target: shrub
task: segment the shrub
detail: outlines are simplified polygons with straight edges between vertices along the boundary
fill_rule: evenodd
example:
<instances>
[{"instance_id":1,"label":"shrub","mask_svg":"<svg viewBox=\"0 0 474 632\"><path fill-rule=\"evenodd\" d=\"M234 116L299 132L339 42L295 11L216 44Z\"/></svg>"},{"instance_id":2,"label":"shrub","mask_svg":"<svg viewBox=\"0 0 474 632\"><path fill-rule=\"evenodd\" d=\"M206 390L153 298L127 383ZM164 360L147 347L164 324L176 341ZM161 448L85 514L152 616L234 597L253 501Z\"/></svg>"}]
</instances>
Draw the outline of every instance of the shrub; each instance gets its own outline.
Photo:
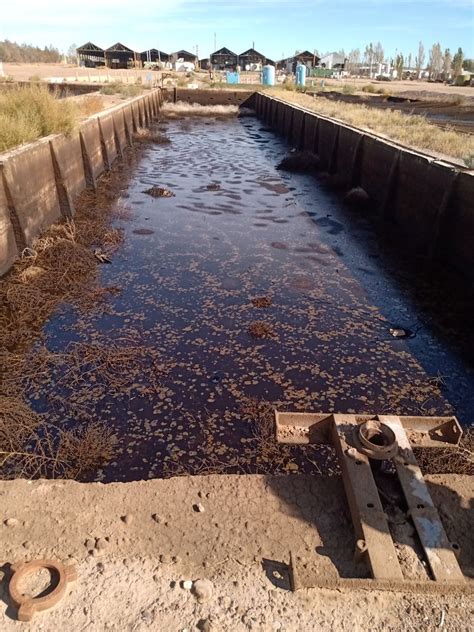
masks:
<instances>
[{"instance_id":1,"label":"shrub","mask_svg":"<svg viewBox=\"0 0 474 632\"><path fill-rule=\"evenodd\" d=\"M367 84L362 87L362 91L368 93L375 93L375 86L372 84Z\"/></svg>"},{"instance_id":2,"label":"shrub","mask_svg":"<svg viewBox=\"0 0 474 632\"><path fill-rule=\"evenodd\" d=\"M76 109L73 103L67 100L61 100L55 95L50 93L45 86L32 86L15 88L0 95L0 151L4 151L17 145L32 141L40 137L55 133L71 133L75 126L76 116Z\"/></svg>"},{"instance_id":3,"label":"shrub","mask_svg":"<svg viewBox=\"0 0 474 632\"><path fill-rule=\"evenodd\" d=\"M352 84L345 84L342 89L342 93L345 94L354 94L356 91L356 86Z\"/></svg>"}]
</instances>

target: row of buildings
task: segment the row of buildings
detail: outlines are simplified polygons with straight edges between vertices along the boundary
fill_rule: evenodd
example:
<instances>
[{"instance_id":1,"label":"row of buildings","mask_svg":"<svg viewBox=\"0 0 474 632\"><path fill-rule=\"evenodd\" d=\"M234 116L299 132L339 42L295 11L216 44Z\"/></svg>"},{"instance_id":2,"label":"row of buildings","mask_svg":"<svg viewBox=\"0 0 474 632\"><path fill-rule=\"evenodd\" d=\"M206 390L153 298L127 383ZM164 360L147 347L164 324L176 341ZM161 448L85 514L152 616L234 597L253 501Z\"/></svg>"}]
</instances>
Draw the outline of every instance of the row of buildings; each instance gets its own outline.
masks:
<instances>
[{"instance_id":1,"label":"row of buildings","mask_svg":"<svg viewBox=\"0 0 474 632\"><path fill-rule=\"evenodd\" d=\"M150 49L140 52L135 51L118 42L105 50L89 42L76 49L80 65L88 67L95 67L106 66L110 68L157 67L172 68L176 70L194 68L234 71L238 68L245 71L259 71L265 65L274 65L277 69L289 72L294 72L297 64L303 64L310 69L316 68L343 69L346 59L337 53L332 53L321 58L315 52L305 51L297 53L293 56L276 62L268 58L253 48L249 49L238 55L225 46L211 54L209 58L198 59L197 55L184 50L169 54L157 49Z\"/></svg>"}]
</instances>

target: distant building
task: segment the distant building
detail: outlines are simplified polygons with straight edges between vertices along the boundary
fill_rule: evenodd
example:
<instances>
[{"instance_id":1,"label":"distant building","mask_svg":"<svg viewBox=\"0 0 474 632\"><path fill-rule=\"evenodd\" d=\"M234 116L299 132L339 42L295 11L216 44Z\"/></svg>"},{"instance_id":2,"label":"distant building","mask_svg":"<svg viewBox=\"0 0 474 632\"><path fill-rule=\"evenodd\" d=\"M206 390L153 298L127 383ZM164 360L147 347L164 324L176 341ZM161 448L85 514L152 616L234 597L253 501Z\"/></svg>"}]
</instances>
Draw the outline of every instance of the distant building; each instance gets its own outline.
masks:
<instances>
[{"instance_id":1,"label":"distant building","mask_svg":"<svg viewBox=\"0 0 474 632\"><path fill-rule=\"evenodd\" d=\"M118 42L112 46L105 50L106 65L110 68L115 69L124 69L134 67L140 56L132 50Z\"/></svg>"},{"instance_id":2,"label":"distant building","mask_svg":"<svg viewBox=\"0 0 474 632\"><path fill-rule=\"evenodd\" d=\"M319 60L319 66L322 68L338 70L343 70L346 62L346 58L341 54L336 52L332 52L325 55Z\"/></svg>"},{"instance_id":3,"label":"distant building","mask_svg":"<svg viewBox=\"0 0 474 632\"><path fill-rule=\"evenodd\" d=\"M196 63L197 59L196 55L185 50L180 50L170 55L170 60L174 62L181 61L191 63Z\"/></svg>"},{"instance_id":4,"label":"distant building","mask_svg":"<svg viewBox=\"0 0 474 632\"><path fill-rule=\"evenodd\" d=\"M302 52L297 53L293 56L279 61L277 64L277 69L283 70L287 72L295 73L297 64L303 64L310 70L315 67L319 64L320 58L316 54L306 50Z\"/></svg>"},{"instance_id":5,"label":"distant building","mask_svg":"<svg viewBox=\"0 0 474 632\"><path fill-rule=\"evenodd\" d=\"M153 63L157 64L162 63L166 63L170 60L170 55L164 52L154 48L143 51L140 54L140 59L142 63Z\"/></svg>"},{"instance_id":6,"label":"distant building","mask_svg":"<svg viewBox=\"0 0 474 632\"><path fill-rule=\"evenodd\" d=\"M79 65L92 68L105 65L105 51L101 48L90 42L88 42L81 46L76 49Z\"/></svg>"},{"instance_id":7,"label":"distant building","mask_svg":"<svg viewBox=\"0 0 474 632\"><path fill-rule=\"evenodd\" d=\"M200 60L199 61L199 66L201 70L209 70L210 66L210 58L204 58Z\"/></svg>"},{"instance_id":8,"label":"distant building","mask_svg":"<svg viewBox=\"0 0 474 632\"><path fill-rule=\"evenodd\" d=\"M253 48L251 48L244 52L239 55L239 64L243 70L256 71L261 70L262 67L268 63L272 64L274 63L269 60L262 54L257 51Z\"/></svg>"},{"instance_id":9,"label":"distant building","mask_svg":"<svg viewBox=\"0 0 474 632\"><path fill-rule=\"evenodd\" d=\"M210 58L210 62L213 69L220 70L234 70L238 64L238 55L233 52L227 48L224 47L211 54Z\"/></svg>"}]
</instances>

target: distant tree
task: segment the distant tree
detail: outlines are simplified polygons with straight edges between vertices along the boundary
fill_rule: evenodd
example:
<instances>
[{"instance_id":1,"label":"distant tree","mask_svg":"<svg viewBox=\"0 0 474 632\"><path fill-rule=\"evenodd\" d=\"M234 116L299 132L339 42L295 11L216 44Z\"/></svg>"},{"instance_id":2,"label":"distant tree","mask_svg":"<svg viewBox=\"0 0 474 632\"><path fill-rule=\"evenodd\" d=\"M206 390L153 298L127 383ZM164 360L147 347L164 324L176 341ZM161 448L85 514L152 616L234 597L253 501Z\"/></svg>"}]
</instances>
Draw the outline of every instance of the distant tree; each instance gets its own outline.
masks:
<instances>
[{"instance_id":1,"label":"distant tree","mask_svg":"<svg viewBox=\"0 0 474 632\"><path fill-rule=\"evenodd\" d=\"M77 63L77 45L74 43L69 46L66 56L68 63Z\"/></svg>"},{"instance_id":2,"label":"distant tree","mask_svg":"<svg viewBox=\"0 0 474 632\"><path fill-rule=\"evenodd\" d=\"M44 62L49 63L58 62L61 60L61 56L58 50L52 46L42 48L25 44L19 44L9 40L0 41L0 60L7 62L21 62L25 63L32 62Z\"/></svg>"},{"instance_id":3,"label":"distant tree","mask_svg":"<svg viewBox=\"0 0 474 632\"><path fill-rule=\"evenodd\" d=\"M463 64L462 66L463 70L470 72L474 72L474 59L464 59Z\"/></svg>"},{"instance_id":4,"label":"distant tree","mask_svg":"<svg viewBox=\"0 0 474 632\"><path fill-rule=\"evenodd\" d=\"M452 62L452 67L454 78L455 78L462 74L463 64L464 58L464 54L461 48L458 48L458 50L453 57Z\"/></svg>"},{"instance_id":5,"label":"distant tree","mask_svg":"<svg viewBox=\"0 0 474 632\"><path fill-rule=\"evenodd\" d=\"M396 55L395 66L397 75L397 79L401 80L403 78L404 62L404 57L402 53Z\"/></svg>"},{"instance_id":6,"label":"distant tree","mask_svg":"<svg viewBox=\"0 0 474 632\"><path fill-rule=\"evenodd\" d=\"M380 42L377 42L377 43L374 48L374 62L377 64L382 64L384 61L385 56L383 47L382 46Z\"/></svg>"},{"instance_id":7,"label":"distant tree","mask_svg":"<svg viewBox=\"0 0 474 632\"><path fill-rule=\"evenodd\" d=\"M449 79L452 63L452 56L449 48L447 48L444 53L443 62L443 77L445 81Z\"/></svg>"},{"instance_id":8,"label":"distant tree","mask_svg":"<svg viewBox=\"0 0 474 632\"><path fill-rule=\"evenodd\" d=\"M364 53L364 63L368 65L369 67L370 77L372 77L372 69L374 61L374 48L372 43L370 43L370 44L366 46Z\"/></svg>"},{"instance_id":9,"label":"distant tree","mask_svg":"<svg viewBox=\"0 0 474 632\"><path fill-rule=\"evenodd\" d=\"M359 49L354 49L349 52L346 67L347 71L351 74L353 74L357 71L359 66L361 62L361 54Z\"/></svg>"},{"instance_id":10,"label":"distant tree","mask_svg":"<svg viewBox=\"0 0 474 632\"><path fill-rule=\"evenodd\" d=\"M415 63L417 78L420 78L421 74L421 72L424 68L425 60L426 59L425 52L424 44L420 41L419 44L417 57L416 55L415 59Z\"/></svg>"},{"instance_id":11,"label":"distant tree","mask_svg":"<svg viewBox=\"0 0 474 632\"><path fill-rule=\"evenodd\" d=\"M439 77L443 69L443 55L441 47L438 41L438 43L432 45L429 55L429 65L430 78L436 81Z\"/></svg>"},{"instance_id":12,"label":"distant tree","mask_svg":"<svg viewBox=\"0 0 474 632\"><path fill-rule=\"evenodd\" d=\"M407 66L409 70L410 68L411 70L413 61L412 54L412 53L410 52L407 59Z\"/></svg>"}]
</instances>

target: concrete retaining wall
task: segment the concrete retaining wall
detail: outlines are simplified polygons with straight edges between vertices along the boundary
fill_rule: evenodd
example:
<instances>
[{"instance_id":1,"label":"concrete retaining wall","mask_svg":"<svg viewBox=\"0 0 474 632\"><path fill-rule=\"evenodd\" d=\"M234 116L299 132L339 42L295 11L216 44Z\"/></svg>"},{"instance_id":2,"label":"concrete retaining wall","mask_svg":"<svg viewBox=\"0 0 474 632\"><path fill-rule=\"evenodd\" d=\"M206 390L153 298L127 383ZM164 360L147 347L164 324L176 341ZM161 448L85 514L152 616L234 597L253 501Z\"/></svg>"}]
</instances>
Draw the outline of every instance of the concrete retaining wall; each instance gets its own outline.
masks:
<instances>
[{"instance_id":1,"label":"concrete retaining wall","mask_svg":"<svg viewBox=\"0 0 474 632\"><path fill-rule=\"evenodd\" d=\"M234 105L254 108L255 92L250 90L230 90L198 89L173 88L164 91L164 100L174 102L180 101L188 103L196 103L202 105Z\"/></svg>"},{"instance_id":2,"label":"concrete retaining wall","mask_svg":"<svg viewBox=\"0 0 474 632\"><path fill-rule=\"evenodd\" d=\"M366 191L379 215L386 223L393 222L404 237L404 243L420 254L449 264L468 278L474 281L474 173L456 164L411 150L372 134L271 97L262 92L255 95L255 108L258 116L289 140L293 146L314 152L319 156L321 170L327 173L330 184L345 191L360 186Z\"/></svg>"},{"instance_id":3,"label":"concrete retaining wall","mask_svg":"<svg viewBox=\"0 0 474 632\"><path fill-rule=\"evenodd\" d=\"M0 276L6 273L24 248L31 245L41 232L61 217L73 216L75 199L86 187L95 188L97 179L112 166L117 157L121 156L127 147L131 145L133 132L139 127L151 124L163 102L163 96L159 88L125 103L95 115L80 125L79 129L70 136L53 135L0 155Z\"/></svg>"}]
</instances>

